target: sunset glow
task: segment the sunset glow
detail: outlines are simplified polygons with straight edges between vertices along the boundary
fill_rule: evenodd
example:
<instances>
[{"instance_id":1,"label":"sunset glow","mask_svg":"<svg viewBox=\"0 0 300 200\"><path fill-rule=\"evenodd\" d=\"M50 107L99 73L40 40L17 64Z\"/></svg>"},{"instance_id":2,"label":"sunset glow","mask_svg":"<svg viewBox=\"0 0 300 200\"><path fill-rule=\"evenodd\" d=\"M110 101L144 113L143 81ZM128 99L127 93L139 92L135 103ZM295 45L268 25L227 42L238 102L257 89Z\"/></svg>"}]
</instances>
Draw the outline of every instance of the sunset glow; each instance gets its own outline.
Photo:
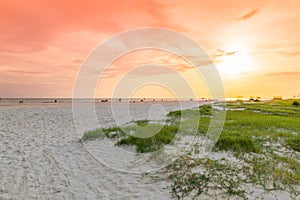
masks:
<instances>
[{"instance_id":1,"label":"sunset glow","mask_svg":"<svg viewBox=\"0 0 300 200\"><path fill-rule=\"evenodd\" d=\"M254 70L254 68L251 56L246 52L245 52L242 50L235 50L235 52L237 52L232 55L227 56L216 65L220 68L219 69L220 73L224 75L224 78L238 78L238 75Z\"/></svg>"},{"instance_id":2,"label":"sunset glow","mask_svg":"<svg viewBox=\"0 0 300 200\"><path fill-rule=\"evenodd\" d=\"M295 0L283 1L246 1L226 0L204 1L191 0L187 1L86 1L31 1L1 0L0 13L0 97L72 97L73 85L81 65L95 47L108 38L121 32L142 27L161 27L180 32L196 42L205 49L218 69L223 80L227 97L243 96L248 97L252 95L268 98L279 94L287 98L299 94L300 62L299 56L300 52L300 16L299 12L300 2ZM200 98L206 96L206 92L202 93L199 85L202 80L195 80L195 76L190 72L191 68L184 61L161 52L143 53L137 52L120 62L112 64L99 83L105 84L105 91L97 92L96 96L110 97L114 86L123 74L140 65L152 63L167 65L187 78L195 91L199 90L196 95ZM166 79L173 79L167 74L154 74L150 70L138 73L144 77L161 76ZM140 93L147 96L157 95L149 90L147 94ZM208 65L203 61L203 66Z\"/></svg>"}]
</instances>

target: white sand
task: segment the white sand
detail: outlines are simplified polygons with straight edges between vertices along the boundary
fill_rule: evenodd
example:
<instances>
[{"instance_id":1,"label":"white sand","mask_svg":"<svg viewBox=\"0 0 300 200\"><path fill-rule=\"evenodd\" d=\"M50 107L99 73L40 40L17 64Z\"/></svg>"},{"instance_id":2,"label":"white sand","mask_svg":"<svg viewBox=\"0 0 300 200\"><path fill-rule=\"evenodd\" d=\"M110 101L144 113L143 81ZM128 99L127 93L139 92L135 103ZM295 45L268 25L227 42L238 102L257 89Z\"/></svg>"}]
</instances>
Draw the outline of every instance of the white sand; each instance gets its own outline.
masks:
<instances>
[{"instance_id":1,"label":"white sand","mask_svg":"<svg viewBox=\"0 0 300 200\"><path fill-rule=\"evenodd\" d=\"M48 105L34 105L0 106L0 200L3 199L170 199L169 190L166 188L169 183L163 182L151 183L147 178L143 178L141 174L121 172L106 166L94 158L103 156L104 160L112 161L115 164L123 159L125 161L130 158L124 158L110 157L109 151L107 154L102 154L96 151L103 150L103 146L96 148L95 144L102 145L96 141L85 144L89 149L94 151L94 156L90 154L84 145L78 142L79 137L75 129L73 118L72 108L70 104L58 105ZM289 195L285 192L274 192L263 195L264 191L248 186L254 193L248 199L289 199ZM98 112L99 120L101 125L109 125L113 124L113 119L109 117L109 107L102 107ZM146 106L136 109L135 117L142 119L149 113L140 111L149 107ZM98 125L86 123L86 130L94 129ZM211 154L212 157L229 157L220 153ZM139 171L139 163L132 163L131 168L136 167ZM175 110L176 106L167 107L166 111ZM206 199L209 197L201 196L198 199ZM154 163L145 163L151 167Z\"/></svg>"},{"instance_id":2,"label":"white sand","mask_svg":"<svg viewBox=\"0 0 300 200\"><path fill-rule=\"evenodd\" d=\"M22 105L20 106L0 107L0 199L169 199L169 190L162 190L159 183L151 184L143 181L140 174L124 173L111 169L105 166L92 157L81 143L77 142L78 138L74 125L71 106L55 106L51 105L35 106L28 106Z\"/></svg>"}]
</instances>

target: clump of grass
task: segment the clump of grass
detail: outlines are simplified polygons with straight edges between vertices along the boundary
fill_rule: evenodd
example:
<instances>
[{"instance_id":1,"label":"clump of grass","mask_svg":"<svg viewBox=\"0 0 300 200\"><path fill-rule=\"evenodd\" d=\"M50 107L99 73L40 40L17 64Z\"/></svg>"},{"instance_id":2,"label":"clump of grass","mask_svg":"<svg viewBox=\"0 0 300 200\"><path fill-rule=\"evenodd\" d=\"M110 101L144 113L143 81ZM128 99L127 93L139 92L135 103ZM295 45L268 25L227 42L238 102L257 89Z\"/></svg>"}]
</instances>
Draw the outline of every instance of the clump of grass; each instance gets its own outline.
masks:
<instances>
[{"instance_id":1,"label":"clump of grass","mask_svg":"<svg viewBox=\"0 0 300 200\"><path fill-rule=\"evenodd\" d=\"M120 127L110 127L108 128L103 128L102 130L104 134L107 138L118 138L123 137L127 134L123 131L122 131Z\"/></svg>"},{"instance_id":2,"label":"clump of grass","mask_svg":"<svg viewBox=\"0 0 300 200\"><path fill-rule=\"evenodd\" d=\"M82 138L80 138L84 141L90 140L94 140L98 138L102 138L105 137L104 132L103 133L102 129L98 129L94 130L85 132Z\"/></svg>"},{"instance_id":3,"label":"clump of grass","mask_svg":"<svg viewBox=\"0 0 300 200\"><path fill-rule=\"evenodd\" d=\"M84 141L91 140L95 140L95 139L107 137L108 138L115 138L120 137L126 135L119 127L110 127L108 128L101 128L85 132L82 138L80 138Z\"/></svg>"},{"instance_id":4,"label":"clump of grass","mask_svg":"<svg viewBox=\"0 0 300 200\"><path fill-rule=\"evenodd\" d=\"M139 126L147 126L149 124L149 120L145 119L141 119L143 120L137 120L133 122L135 123Z\"/></svg>"},{"instance_id":5,"label":"clump of grass","mask_svg":"<svg viewBox=\"0 0 300 200\"><path fill-rule=\"evenodd\" d=\"M297 136L291 137L285 140L286 144L292 149L296 151L300 152L300 137L298 134Z\"/></svg>"},{"instance_id":6,"label":"clump of grass","mask_svg":"<svg viewBox=\"0 0 300 200\"><path fill-rule=\"evenodd\" d=\"M136 151L140 153L151 152L159 150L164 144L169 144L174 138L179 128L178 126L164 126L158 133L151 137L146 138L142 138L136 137L132 135L127 136L129 137L123 138L116 143L118 145L135 145L136 147Z\"/></svg>"},{"instance_id":7,"label":"clump of grass","mask_svg":"<svg viewBox=\"0 0 300 200\"><path fill-rule=\"evenodd\" d=\"M211 115L212 113L212 106L210 105L204 104L206 105L203 105L199 106L200 114L203 115Z\"/></svg>"},{"instance_id":8,"label":"clump of grass","mask_svg":"<svg viewBox=\"0 0 300 200\"><path fill-rule=\"evenodd\" d=\"M117 133L121 132L121 129L118 127L110 127L108 128L102 128L102 130L106 137L110 137L109 134L112 133Z\"/></svg>"},{"instance_id":9,"label":"clump of grass","mask_svg":"<svg viewBox=\"0 0 300 200\"><path fill-rule=\"evenodd\" d=\"M198 131L200 134L204 134L205 135L207 133L211 119L210 117L201 117L199 121L198 127Z\"/></svg>"},{"instance_id":10,"label":"clump of grass","mask_svg":"<svg viewBox=\"0 0 300 200\"><path fill-rule=\"evenodd\" d=\"M223 150L228 151L230 150L238 153L243 152L252 152L256 153L260 152L261 148L258 144L256 144L252 138L248 136L241 136L229 135L223 134L225 135L221 135L217 142L215 146L215 150Z\"/></svg>"},{"instance_id":11,"label":"clump of grass","mask_svg":"<svg viewBox=\"0 0 300 200\"><path fill-rule=\"evenodd\" d=\"M253 156L243 157L243 159L247 164L243 166L243 172L248 178L248 182L256 184L263 187L264 191L281 190L289 190L290 193L296 196L299 195L299 192L295 191L295 185L299 184L300 178L299 163L293 159L279 156L271 152L269 152L263 155L257 155Z\"/></svg>"},{"instance_id":12,"label":"clump of grass","mask_svg":"<svg viewBox=\"0 0 300 200\"><path fill-rule=\"evenodd\" d=\"M181 110L176 110L178 111L172 111L167 114L168 117L173 118L180 118L181 116Z\"/></svg>"},{"instance_id":13,"label":"clump of grass","mask_svg":"<svg viewBox=\"0 0 300 200\"><path fill-rule=\"evenodd\" d=\"M297 101L295 101L291 104L294 106L300 106L300 103Z\"/></svg>"},{"instance_id":14,"label":"clump of grass","mask_svg":"<svg viewBox=\"0 0 300 200\"><path fill-rule=\"evenodd\" d=\"M181 156L172 163L162 170L162 175L167 176L166 178L171 181L170 190L173 198L181 199L187 197L193 199L202 194L209 196L211 196L210 191L219 191L218 195L222 195L226 196L231 197L237 196L241 198L245 198L245 189L240 186L241 177L237 176L240 170L224 163L220 163L219 161L206 158L194 158L187 156ZM200 172L194 171L195 168L201 168Z\"/></svg>"},{"instance_id":15,"label":"clump of grass","mask_svg":"<svg viewBox=\"0 0 300 200\"><path fill-rule=\"evenodd\" d=\"M173 197L179 199L187 198L192 199L196 198L201 195L218 199L221 197L225 199L248 199L247 195L251 195L251 191L246 189L251 184L256 187L263 188L265 192L275 191L288 191L293 199L300 194L297 190L297 185L299 185L300 177L300 164L296 160L282 156L270 152L266 154L243 154L240 158L244 163L239 162L233 163L223 158L216 160L208 158L194 158L186 155L180 157L163 169L160 172L157 176L164 180L166 179L171 182L170 191Z\"/></svg>"}]
</instances>

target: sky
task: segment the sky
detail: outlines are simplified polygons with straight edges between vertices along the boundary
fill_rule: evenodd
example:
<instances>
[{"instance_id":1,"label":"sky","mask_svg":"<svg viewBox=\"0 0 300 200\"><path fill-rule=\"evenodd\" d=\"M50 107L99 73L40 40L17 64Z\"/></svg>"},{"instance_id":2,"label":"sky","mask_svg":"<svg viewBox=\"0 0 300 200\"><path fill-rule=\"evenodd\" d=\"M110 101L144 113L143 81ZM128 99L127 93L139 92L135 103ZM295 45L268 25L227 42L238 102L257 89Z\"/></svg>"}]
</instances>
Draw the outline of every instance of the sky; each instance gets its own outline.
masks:
<instances>
[{"instance_id":1,"label":"sky","mask_svg":"<svg viewBox=\"0 0 300 200\"><path fill-rule=\"evenodd\" d=\"M89 55L97 46L111 37L122 32L143 27L151 27L166 28L183 34L194 41L205 50L220 74L227 97L245 96L259 96L265 98L280 96L287 98L299 95L300 63L300 0L275 1L203 0L169 1L165 0L107 1L92 0L88 1L54 0L48 1L30 0L26 1L10 0L0 0L0 97L72 97L75 83L80 68ZM171 80L178 75L186 80L197 98L210 96L204 80L189 63L176 55L156 50L140 50L124 55L111 64L100 77L95 97L108 97L115 96L114 92L123 76L129 76L131 80ZM172 97L177 95L167 87L158 84L138 85L130 94L119 94L139 97ZM156 66L140 67L147 64L155 64L161 67ZM178 88L185 90L179 83ZM203 67L210 65L204 62Z\"/></svg>"}]
</instances>

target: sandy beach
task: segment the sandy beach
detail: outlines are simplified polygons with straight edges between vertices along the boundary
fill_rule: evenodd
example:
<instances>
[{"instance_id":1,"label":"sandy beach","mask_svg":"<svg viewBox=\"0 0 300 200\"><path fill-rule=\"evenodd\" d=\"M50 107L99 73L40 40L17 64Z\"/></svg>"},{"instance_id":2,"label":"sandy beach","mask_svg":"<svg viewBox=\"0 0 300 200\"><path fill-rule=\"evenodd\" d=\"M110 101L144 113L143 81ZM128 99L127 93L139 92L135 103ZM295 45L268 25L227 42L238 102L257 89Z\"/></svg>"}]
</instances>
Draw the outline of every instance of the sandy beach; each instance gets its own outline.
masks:
<instances>
[{"instance_id":1,"label":"sandy beach","mask_svg":"<svg viewBox=\"0 0 300 200\"><path fill-rule=\"evenodd\" d=\"M36 104L29 105L1 106L0 109L0 170L0 199L170 199L169 191L165 189L158 183L150 183L142 178L141 174L126 173L111 169L102 164L89 154L84 145L77 141L79 137L76 132L73 120L72 107L70 104L55 105L51 104L40 105ZM114 120L106 118L104 124L109 125ZM172 110L176 109L176 105L167 106L167 110ZM103 107L108 108L107 104L96 111L104 114ZM93 129L95 125L91 124L86 127L89 130ZM136 106L136 108L145 109L150 106ZM136 111L138 113L149 114L146 112Z\"/></svg>"},{"instance_id":2,"label":"sandy beach","mask_svg":"<svg viewBox=\"0 0 300 200\"><path fill-rule=\"evenodd\" d=\"M0 15L0 200L62 200L67 199L90 200L175 200L300 200L300 33L300 0L281 1L253 0L235 1L227 0L179 1L145 0L37 1L1 0Z\"/></svg>"}]
</instances>

